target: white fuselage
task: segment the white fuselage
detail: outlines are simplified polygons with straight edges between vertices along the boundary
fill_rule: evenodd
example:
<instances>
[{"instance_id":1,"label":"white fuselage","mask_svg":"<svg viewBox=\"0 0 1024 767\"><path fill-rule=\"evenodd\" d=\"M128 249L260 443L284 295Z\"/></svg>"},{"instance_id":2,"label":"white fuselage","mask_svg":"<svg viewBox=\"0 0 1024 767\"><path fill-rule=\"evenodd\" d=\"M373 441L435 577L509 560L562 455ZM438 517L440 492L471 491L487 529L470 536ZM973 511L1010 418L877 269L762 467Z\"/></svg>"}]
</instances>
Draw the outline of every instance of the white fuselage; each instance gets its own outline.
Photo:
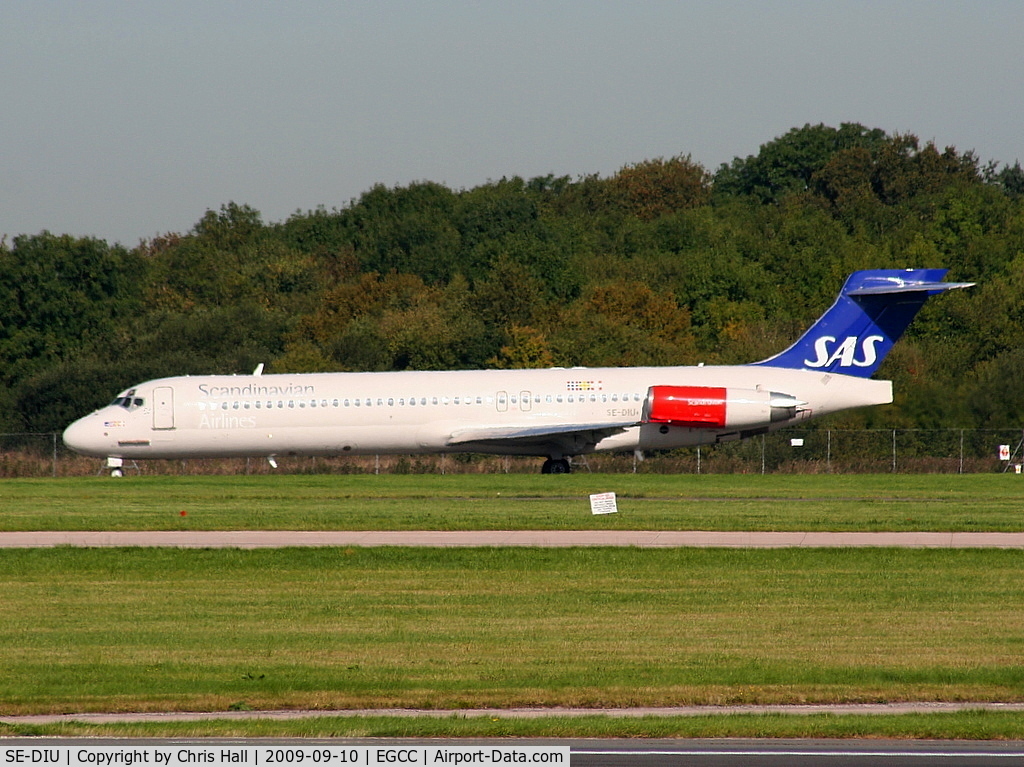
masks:
<instances>
[{"instance_id":1,"label":"white fuselage","mask_svg":"<svg viewBox=\"0 0 1024 767\"><path fill-rule=\"evenodd\" d=\"M65 443L86 455L132 459L157 458L465 452L558 456L603 451L666 449L739 438L848 408L891 403L891 383L843 375L761 366L701 366L693 367L558 369L173 377L145 382L127 391L115 403L76 421L65 431ZM762 416L753 403L742 420L717 429L642 422L646 397L651 386L727 387L750 392L783 392L801 403L783 420Z\"/></svg>"}]
</instances>

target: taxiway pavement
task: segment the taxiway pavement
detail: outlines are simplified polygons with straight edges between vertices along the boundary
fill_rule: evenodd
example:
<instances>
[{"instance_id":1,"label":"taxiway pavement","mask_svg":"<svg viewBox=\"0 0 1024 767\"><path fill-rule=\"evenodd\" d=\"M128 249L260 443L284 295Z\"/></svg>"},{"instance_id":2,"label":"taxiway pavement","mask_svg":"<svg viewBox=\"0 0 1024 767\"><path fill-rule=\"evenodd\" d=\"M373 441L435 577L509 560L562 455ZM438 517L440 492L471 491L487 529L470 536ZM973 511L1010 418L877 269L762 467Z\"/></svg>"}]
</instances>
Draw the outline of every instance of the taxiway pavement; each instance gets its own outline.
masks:
<instances>
[{"instance_id":1,"label":"taxiway pavement","mask_svg":"<svg viewBox=\"0 0 1024 767\"><path fill-rule=\"evenodd\" d=\"M0 532L0 548L100 547L236 548L240 549L343 546L366 547L388 546L403 547L625 547L648 548L693 547L752 548L836 548L859 547L944 548L950 549L973 548L1024 549L1024 533L916 532L728 532L706 531L539 531L119 531L78 531Z\"/></svg>"}]
</instances>

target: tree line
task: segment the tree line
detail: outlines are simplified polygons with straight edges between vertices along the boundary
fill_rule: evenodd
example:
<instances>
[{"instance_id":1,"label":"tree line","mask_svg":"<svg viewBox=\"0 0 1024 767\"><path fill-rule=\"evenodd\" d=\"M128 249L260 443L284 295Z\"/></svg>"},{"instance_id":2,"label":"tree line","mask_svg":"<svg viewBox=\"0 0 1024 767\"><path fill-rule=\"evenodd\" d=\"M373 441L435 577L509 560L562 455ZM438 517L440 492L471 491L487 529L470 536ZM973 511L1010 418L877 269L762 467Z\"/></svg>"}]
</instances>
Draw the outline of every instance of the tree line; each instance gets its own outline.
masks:
<instances>
[{"instance_id":1,"label":"tree line","mask_svg":"<svg viewBox=\"0 0 1024 767\"><path fill-rule=\"evenodd\" d=\"M787 345L830 304L847 273L861 268L949 267L951 280L979 283L928 304L878 374L895 381L894 405L839 415L827 424L853 427L1000 428L1021 426L1024 409L1024 170L980 161L973 153L851 123L839 126L804 125L761 145L759 152L710 171L686 156L639 161L610 176L512 178L458 191L433 182L374 187L341 208L297 212L282 222L268 223L250 206L230 202L206 213L188 233L168 233L130 248L100 240L41 232L0 240L0 432L55 432L133 383L166 375L251 372L260 362L271 372L743 363L767 357Z\"/></svg>"}]
</instances>

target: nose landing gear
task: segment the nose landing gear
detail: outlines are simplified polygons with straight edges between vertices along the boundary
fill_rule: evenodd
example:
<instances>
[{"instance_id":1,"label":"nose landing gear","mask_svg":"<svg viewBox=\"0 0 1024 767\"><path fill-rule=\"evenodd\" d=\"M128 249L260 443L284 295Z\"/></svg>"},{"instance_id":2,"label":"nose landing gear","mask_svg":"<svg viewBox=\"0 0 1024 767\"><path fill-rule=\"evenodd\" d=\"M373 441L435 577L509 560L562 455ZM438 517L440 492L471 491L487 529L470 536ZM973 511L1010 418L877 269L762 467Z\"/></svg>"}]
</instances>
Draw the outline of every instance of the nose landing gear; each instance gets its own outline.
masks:
<instances>
[{"instance_id":1,"label":"nose landing gear","mask_svg":"<svg viewBox=\"0 0 1024 767\"><path fill-rule=\"evenodd\" d=\"M124 459L115 457L108 457L98 473L101 473L105 470L109 470L111 478L120 478L124 476ZM138 472L138 466L133 460L130 465Z\"/></svg>"}]
</instances>

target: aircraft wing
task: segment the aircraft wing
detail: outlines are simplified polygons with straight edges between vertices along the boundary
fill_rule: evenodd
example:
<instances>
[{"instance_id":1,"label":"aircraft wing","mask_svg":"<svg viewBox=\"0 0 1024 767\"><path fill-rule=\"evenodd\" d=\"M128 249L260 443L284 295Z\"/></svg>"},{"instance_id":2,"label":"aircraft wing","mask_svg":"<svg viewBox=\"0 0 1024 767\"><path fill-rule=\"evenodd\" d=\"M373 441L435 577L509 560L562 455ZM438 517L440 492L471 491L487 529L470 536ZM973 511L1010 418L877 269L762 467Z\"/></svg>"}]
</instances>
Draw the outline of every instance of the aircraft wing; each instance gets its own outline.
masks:
<instances>
[{"instance_id":1,"label":"aircraft wing","mask_svg":"<svg viewBox=\"0 0 1024 767\"><path fill-rule=\"evenodd\" d=\"M620 423L563 424L523 427L475 427L458 430L452 433L447 441L450 446L473 444L500 447L504 445L515 446L521 448L533 446L546 450L551 446L557 446L568 454L573 454L587 446L591 447L607 437L624 432L636 423Z\"/></svg>"}]
</instances>

